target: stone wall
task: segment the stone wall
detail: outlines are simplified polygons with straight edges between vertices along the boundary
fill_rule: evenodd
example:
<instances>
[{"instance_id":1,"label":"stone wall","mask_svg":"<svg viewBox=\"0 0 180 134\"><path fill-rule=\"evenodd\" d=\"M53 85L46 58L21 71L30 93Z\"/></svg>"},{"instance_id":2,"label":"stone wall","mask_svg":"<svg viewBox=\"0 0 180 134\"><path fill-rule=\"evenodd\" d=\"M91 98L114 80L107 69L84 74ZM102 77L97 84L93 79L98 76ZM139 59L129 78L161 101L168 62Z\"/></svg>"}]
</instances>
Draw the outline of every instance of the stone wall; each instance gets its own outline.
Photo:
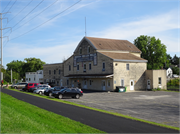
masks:
<instances>
[{"instance_id":1,"label":"stone wall","mask_svg":"<svg viewBox=\"0 0 180 134\"><path fill-rule=\"evenodd\" d=\"M127 91L130 91L130 80L133 80L134 82L134 90L144 90L145 88L145 83L144 85L145 79L146 63L133 63L119 62L115 62L113 63L114 69L114 88L115 90L116 86L121 86L121 79L125 80L124 81L124 86L127 87ZM129 70L126 69L126 64L129 64Z\"/></svg>"}]
</instances>

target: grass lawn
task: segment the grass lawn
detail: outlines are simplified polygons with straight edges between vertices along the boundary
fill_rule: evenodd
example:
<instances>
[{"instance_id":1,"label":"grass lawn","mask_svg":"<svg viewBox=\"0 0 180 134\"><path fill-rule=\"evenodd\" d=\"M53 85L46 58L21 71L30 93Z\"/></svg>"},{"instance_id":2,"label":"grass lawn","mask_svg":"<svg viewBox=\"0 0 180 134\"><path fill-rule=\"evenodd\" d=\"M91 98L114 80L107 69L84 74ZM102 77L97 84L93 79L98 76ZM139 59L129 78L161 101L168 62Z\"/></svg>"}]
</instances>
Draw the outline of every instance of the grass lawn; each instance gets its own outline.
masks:
<instances>
[{"instance_id":1,"label":"grass lawn","mask_svg":"<svg viewBox=\"0 0 180 134\"><path fill-rule=\"evenodd\" d=\"M74 121L70 119L51 112L44 110L25 102L16 99L6 94L2 93L1 94L1 133L106 133L104 132L78 122Z\"/></svg>"}]
</instances>

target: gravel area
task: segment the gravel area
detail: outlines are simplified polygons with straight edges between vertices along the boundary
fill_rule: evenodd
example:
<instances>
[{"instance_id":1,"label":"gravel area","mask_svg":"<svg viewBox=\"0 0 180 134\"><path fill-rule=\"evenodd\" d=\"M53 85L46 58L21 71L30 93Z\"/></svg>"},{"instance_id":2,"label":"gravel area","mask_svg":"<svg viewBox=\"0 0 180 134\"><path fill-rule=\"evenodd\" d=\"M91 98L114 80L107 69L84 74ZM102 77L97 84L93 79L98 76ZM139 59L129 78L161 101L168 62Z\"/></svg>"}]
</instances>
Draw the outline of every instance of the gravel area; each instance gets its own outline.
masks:
<instances>
[{"instance_id":1,"label":"gravel area","mask_svg":"<svg viewBox=\"0 0 180 134\"><path fill-rule=\"evenodd\" d=\"M66 99L65 97L65 100L92 107L105 110L123 114L142 119L150 121L168 125L172 126L179 127L180 123L179 112L180 111L179 106L179 93L175 92L155 91L157 92L149 91L143 91L141 92L129 92L123 93L113 92L107 93L109 92L84 92L84 96L79 99Z\"/></svg>"}]
</instances>

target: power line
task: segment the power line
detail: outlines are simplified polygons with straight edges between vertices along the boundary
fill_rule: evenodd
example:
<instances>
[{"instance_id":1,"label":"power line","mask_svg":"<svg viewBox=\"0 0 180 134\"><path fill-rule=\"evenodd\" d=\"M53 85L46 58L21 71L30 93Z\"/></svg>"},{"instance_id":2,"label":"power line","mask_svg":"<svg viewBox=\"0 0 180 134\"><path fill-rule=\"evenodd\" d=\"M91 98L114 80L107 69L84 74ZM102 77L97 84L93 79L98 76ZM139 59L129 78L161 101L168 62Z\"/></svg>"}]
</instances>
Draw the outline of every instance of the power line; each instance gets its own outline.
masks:
<instances>
[{"instance_id":1,"label":"power line","mask_svg":"<svg viewBox=\"0 0 180 134\"><path fill-rule=\"evenodd\" d=\"M38 4L39 5L37 5L24 17L17 23L11 28L14 28L16 26L23 20L32 12L45 0L41 0L40 4L39 2ZM9 32L8 30L5 34L8 32Z\"/></svg>"},{"instance_id":2,"label":"power line","mask_svg":"<svg viewBox=\"0 0 180 134\"><path fill-rule=\"evenodd\" d=\"M15 1L12 5L7 12L9 12L16 2L18 0L15 0ZM7 15L5 14L6 15L2 17L4 17Z\"/></svg>"},{"instance_id":3,"label":"power line","mask_svg":"<svg viewBox=\"0 0 180 134\"><path fill-rule=\"evenodd\" d=\"M55 18L61 14L68 10L83 0L79 0L79 1L75 3L61 12L56 15L50 19L41 24L34 28L30 30L25 33L18 36L10 40L13 40L22 36L34 30L43 25L51 20ZM4 46L5 46L5 45L4 44Z\"/></svg>"},{"instance_id":4,"label":"power line","mask_svg":"<svg viewBox=\"0 0 180 134\"><path fill-rule=\"evenodd\" d=\"M10 21L9 19L9 22L14 19L18 14L19 16L19 13L21 13L30 3L34 0L31 0L24 8L14 16Z\"/></svg>"},{"instance_id":5,"label":"power line","mask_svg":"<svg viewBox=\"0 0 180 134\"><path fill-rule=\"evenodd\" d=\"M18 24L23 20L32 12L41 4L43 4L41 3L45 0L43 0L37 5L36 6L36 7L31 10L28 14L17 23L12 27L12 28L16 26Z\"/></svg>"},{"instance_id":6,"label":"power line","mask_svg":"<svg viewBox=\"0 0 180 134\"><path fill-rule=\"evenodd\" d=\"M56 1L47 7L35 16L33 18L26 22L25 23L14 30L13 31L17 30L18 29L26 24L38 16L42 13L53 5L60 0L56 0Z\"/></svg>"},{"instance_id":7,"label":"power line","mask_svg":"<svg viewBox=\"0 0 180 134\"><path fill-rule=\"evenodd\" d=\"M4 12L4 11L8 6L10 4L11 0L9 2L3 10L2 12Z\"/></svg>"}]
</instances>

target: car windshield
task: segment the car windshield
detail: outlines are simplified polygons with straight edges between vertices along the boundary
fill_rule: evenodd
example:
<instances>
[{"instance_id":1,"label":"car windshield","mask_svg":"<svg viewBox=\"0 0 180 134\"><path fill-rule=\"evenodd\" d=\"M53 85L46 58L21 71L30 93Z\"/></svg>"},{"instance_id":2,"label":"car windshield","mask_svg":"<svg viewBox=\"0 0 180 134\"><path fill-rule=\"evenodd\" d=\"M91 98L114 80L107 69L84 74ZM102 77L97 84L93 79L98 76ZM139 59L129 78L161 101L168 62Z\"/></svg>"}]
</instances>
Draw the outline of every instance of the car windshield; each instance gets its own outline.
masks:
<instances>
[{"instance_id":1,"label":"car windshield","mask_svg":"<svg viewBox=\"0 0 180 134\"><path fill-rule=\"evenodd\" d=\"M61 92L67 89L65 88L60 90Z\"/></svg>"}]
</instances>

